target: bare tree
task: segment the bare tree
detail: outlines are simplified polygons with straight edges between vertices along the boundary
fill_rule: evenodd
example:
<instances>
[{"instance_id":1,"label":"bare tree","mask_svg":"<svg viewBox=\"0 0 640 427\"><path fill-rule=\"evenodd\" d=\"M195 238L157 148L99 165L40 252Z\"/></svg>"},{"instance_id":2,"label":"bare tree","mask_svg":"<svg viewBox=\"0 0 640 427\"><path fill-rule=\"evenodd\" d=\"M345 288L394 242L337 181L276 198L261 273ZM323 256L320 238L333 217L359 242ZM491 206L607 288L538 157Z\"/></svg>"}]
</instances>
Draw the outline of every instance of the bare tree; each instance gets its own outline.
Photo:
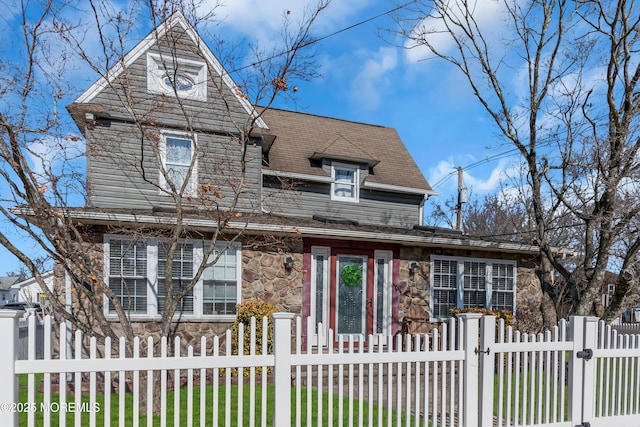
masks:
<instances>
[{"instance_id":1,"label":"bare tree","mask_svg":"<svg viewBox=\"0 0 640 427\"><path fill-rule=\"evenodd\" d=\"M148 237L162 237L164 288L161 334L170 336L183 301L207 269L217 262L223 251L215 244L221 240L228 246L243 236L243 227L256 212L255 176L247 172L247 163L262 160L250 157L249 149L263 133L261 114L280 96L295 92L295 82L316 76L312 52L306 52L313 41L311 28L331 0L320 0L306 8L302 17L283 10L282 42L262 50L258 44L250 50L254 57L226 55L237 51L236 47L211 39L218 59L239 59L243 62L220 63L221 69L207 68L206 84L217 89L217 108L195 108L177 92L171 97L140 95L140 78L128 73L125 58L140 36L134 30L142 20L150 20L150 36L157 45L158 64L175 87L179 76L170 74L182 53L203 55L203 46L194 46L186 28L161 28L179 13L202 35L215 30L220 5L175 0L132 2L129 10L116 9L109 2L91 1L87 3L50 1L28 3L22 10L10 10L21 16L20 36L2 42L15 48L15 54L7 55L0 61L0 173L2 193L0 211L11 232L0 230L0 243L26 266L61 317L89 335L102 339L124 334L130 347L134 335L131 308L104 280L100 235L106 232L133 235L129 248ZM84 203L92 197L91 183L86 183L85 150L91 157L118 167L170 201L164 208L170 221L154 225L135 223L99 225L83 220L78 214L92 208ZM224 156L197 159L217 172L191 189L191 177L197 173L196 155L180 172L163 164L159 137L162 127L180 122L182 131L191 137L202 131L202 121L223 122L216 136L219 149L227 150ZM93 132L94 137L86 143L60 105L77 97L85 88L72 87L75 80L88 73L103 82L112 95L112 112L128 124L125 130L112 129L98 141L101 118L78 122L81 130ZM43 280L41 263L34 261L34 252L45 257L70 277L74 304L69 308L62 297L49 289ZM178 284L174 270L185 238L202 239L205 256L193 269L191 281ZM205 232L192 225L187 218L195 212L214 224ZM136 138L138 149L133 154L117 141ZM81 102L68 107L74 118L86 117ZM104 310L105 298L119 322L110 322ZM229 91L230 77L225 70L236 70L235 81L239 83ZM243 101L251 109L250 114L241 114ZM77 19L77 10L87 12Z\"/></svg>"},{"instance_id":2,"label":"bare tree","mask_svg":"<svg viewBox=\"0 0 640 427\"><path fill-rule=\"evenodd\" d=\"M583 315L595 313L606 270L616 264L619 269L615 297L604 316L607 321L616 317L629 303L638 286L637 267L640 244L636 226L640 204L638 196L638 120L640 66L637 60L640 15L636 3L621 1L588 1L540 0L484 2L462 0L453 2L437 0L418 4L411 19L400 19L409 48L424 50L426 57L443 59L464 74L474 95L492 119L505 141L515 147L526 165L532 224L541 256L540 274L544 294L542 311L547 326L555 324L556 314L553 308L559 295L552 276L556 270L571 290L573 313ZM559 216L570 216L580 228L580 261L567 268L552 243L551 222Z\"/></svg>"}]
</instances>

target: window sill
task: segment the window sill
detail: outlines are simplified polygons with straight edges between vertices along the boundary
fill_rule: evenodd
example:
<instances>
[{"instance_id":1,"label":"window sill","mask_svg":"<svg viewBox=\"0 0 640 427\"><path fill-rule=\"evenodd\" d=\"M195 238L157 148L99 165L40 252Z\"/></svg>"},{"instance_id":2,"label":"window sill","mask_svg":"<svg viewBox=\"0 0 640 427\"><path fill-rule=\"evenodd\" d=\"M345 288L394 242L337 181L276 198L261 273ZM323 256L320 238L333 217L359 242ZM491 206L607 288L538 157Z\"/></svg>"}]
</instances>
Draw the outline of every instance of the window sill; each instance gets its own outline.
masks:
<instances>
[{"instance_id":1,"label":"window sill","mask_svg":"<svg viewBox=\"0 0 640 427\"><path fill-rule=\"evenodd\" d=\"M345 198L333 197L332 196L331 201L338 202L344 202L357 204L359 203L359 199Z\"/></svg>"}]
</instances>

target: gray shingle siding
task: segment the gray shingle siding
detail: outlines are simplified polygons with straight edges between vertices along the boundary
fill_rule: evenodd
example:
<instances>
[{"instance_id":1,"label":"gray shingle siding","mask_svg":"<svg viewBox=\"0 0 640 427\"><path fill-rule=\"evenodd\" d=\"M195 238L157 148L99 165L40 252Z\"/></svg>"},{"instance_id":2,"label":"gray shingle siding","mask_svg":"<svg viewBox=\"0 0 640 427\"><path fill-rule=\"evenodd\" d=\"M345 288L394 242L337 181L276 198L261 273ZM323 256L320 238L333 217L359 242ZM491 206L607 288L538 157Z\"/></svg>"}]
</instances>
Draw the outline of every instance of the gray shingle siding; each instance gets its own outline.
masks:
<instances>
[{"instance_id":1,"label":"gray shingle siding","mask_svg":"<svg viewBox=\"0 0 640 427\"><path fill-rule=\"evenodd\" d=\"M160 176L157 157L150 138L141 139L141 132L133 124L113 121L108 123L108 127L98 126L87 132L88 150L87 173L88 205L97 208L116 208L147 209L160 206L168 207L175 205L170 198L159 190L158 185ZM217 201L223 206L229 205L234 198L233 187L240 188L240 145L236 142L232 142L230 137L211 134L197 133L198 153L198 181L200 185L210 183L215 187L221 186L221 191L226 197ZM246 158L245 187L243 187L240 208L244 210L253 210L259 208L256 202L259 198L260 184L260 145L248 145ZM198 205L202 201L195 197L191 204Z\"/></svg>"},{"instance_id":2,"label":"gray shingle siding","mask_svg":"<svg viewBox=\"0 0 640 427\"><path fill-rule=\"evenodd\" d=\"M361 224L407 227L411 227L419 223L420 206L422 201L422 196L404 195L393 193L361 189L359 202L355 203L340 201L332 201L330 195L330 184L326 184L306 182L292 184L292 188L284 188L273 178L265 179L265 185L263 191L263 203L266 210L274 214L297 216L311 218L315 215L325 217L346 219L356 221Z\"/></svg>"}]
</instances>

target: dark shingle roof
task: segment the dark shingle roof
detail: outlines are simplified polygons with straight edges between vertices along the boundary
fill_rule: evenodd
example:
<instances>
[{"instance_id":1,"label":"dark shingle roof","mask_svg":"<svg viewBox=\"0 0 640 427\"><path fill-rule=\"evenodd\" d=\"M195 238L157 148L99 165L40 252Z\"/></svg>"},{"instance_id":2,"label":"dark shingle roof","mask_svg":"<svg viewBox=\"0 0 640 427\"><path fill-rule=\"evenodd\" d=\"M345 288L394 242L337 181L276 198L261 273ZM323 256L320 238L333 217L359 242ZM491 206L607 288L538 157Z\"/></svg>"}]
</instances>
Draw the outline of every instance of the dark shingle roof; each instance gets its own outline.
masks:
<instances>
[{"instance_id":1,"label":"dark shingle roof","mask_svg":"<svg viewBox=\"0 0 640 427\"><path fill-rule=\"evenodd\" d=\"M367 177L367 182L399 186L425 190L432 190L398 135L395 129L377 125L373 125L277 109L270 109L263 112L263 117L269 128L269 132L277 137L269 153L269 168L275 171L312 175L327 176L321 168L311 166L309 159L315 157L355 159L373 166L373 174Z\"/></svg>"}]
</instances>

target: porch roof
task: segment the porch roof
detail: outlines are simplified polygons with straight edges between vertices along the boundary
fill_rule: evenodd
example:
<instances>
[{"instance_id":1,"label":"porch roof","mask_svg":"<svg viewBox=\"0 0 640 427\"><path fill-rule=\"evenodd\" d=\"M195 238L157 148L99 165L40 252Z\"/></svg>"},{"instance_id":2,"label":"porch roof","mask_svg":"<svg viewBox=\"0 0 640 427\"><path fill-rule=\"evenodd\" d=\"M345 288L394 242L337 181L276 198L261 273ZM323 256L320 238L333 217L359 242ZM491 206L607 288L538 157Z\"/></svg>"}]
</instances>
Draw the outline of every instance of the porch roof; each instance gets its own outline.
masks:
<instances>
[{"instance_id":1,"label":"porch roof","mask_svg":"<svg viewBox=\"0 0 640 427\"><path fill-rule=\"evenodd\" d=\"M453 230L436 227L417 226L404 228L361 225L355 222L333 218L310 218L288 217L262 214L242 217L228 223L225 229L231 232L245 232L252 235L275 235L279 236L294 235L301 237L346 240L355 240L412 246L473 249L495 252L524 253L534 255L539 253L539 248L531 244L484 239L467 236ZM112 210L95 210L81 208L67 212L75 221L90 225L134 224L155 227L173 226L176 222L175 212L143 210L136 211ZM183 220L187 227L204 232L217 230L218 220L208 212L194 212Z\"/></svg>"}]
</instances>

